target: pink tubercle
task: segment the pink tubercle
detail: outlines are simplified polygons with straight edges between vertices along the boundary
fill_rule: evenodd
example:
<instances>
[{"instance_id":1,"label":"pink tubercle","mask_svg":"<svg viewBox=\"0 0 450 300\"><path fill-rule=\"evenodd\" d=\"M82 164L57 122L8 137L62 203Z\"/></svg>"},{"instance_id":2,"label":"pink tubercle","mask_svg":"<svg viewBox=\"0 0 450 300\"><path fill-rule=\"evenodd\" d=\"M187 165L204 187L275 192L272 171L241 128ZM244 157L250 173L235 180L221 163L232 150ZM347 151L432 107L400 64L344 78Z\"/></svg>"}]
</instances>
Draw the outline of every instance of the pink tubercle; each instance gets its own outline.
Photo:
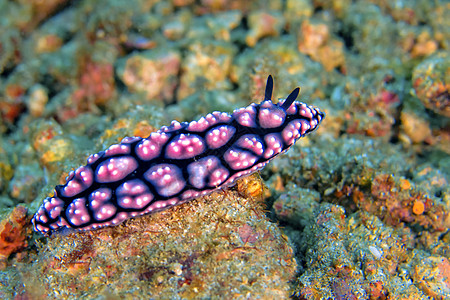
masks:
<instances>
[{"instance_id":1,"label":"pink tubercle","mask_svg":"<svg viewBox=\"0 0 450 300\"><path fill-rule=\"evenodd\" d=\"M89 197L89 206L93 211L97 210L103 206L103 205L111 200L112 193L111 189L107 188L101 188L92 192Z\"/></svg>"},{"instance_id":2,"label":"pink tubercle","mask_svg":"<svg viewBox=\"0 0 450 300\"><path fill-rule=\"evenodd\" d=\"M205 144L202 139L198 136L193 134L186 135L184 134L180 134L173 139L167 146L166 151L166 157L172 159L186 159L194 157L204 152L205 148Z\"/></svg>"},{"instance_id":3,"label":"pink tubercle","mask_svg":"<svg viewBox=\"0 0 450 300\"><path fill-rule=\"evenodd\" d=\"M48 218L46 215L46 210L42 205L38 210L35 216L34 215L34 219L36 219L36 221L39 221L43 223L47 223L49 219ZM45 199L44 201L46 201Z\"/></svg>"},{"instance_id":4,"label":"pink tubercle","mask_svg":"<svg viewBox=\"0 0 450 300\"><path fill-rule=\"evenodd\" d=\"M83 188L86 188L92 185L94 178L93 179L94 175L92 169L88 166L80 166L75 172L75 177L83 186Z\"/></svg>"},{"instance_id":5,"label":"pink tubercle","mask_svg":"<svg viewBox=\"0 0 450 300\"><path fill-rule=\"evenodd\" d=\"M264 137L265 141L267 147L264 152L264 159L268 159L278 154L282 151L283 147L283 142L281 137L279 133L273 133L269 134Z\"/></svg>"},{"instance_id":6,"label":"pink tubercle","mask_svg":"<svg viewBox=\"0 0 450 300\"><path fill-rule=\"evenodd\" d=\"M121 141L122 144L130 144L134 142L136 142L142 140L142 138L140 137L135 136L131 137L124 137Z\"/></svg>"},{"instance_id":7,"label":"pink tubercle","mask_svg":"<svg viewBox=\"0 0 450 300\"><path fill-rule=\"evenodd\" d=\"M73 179L68 181L61 191L61 196L68 197L72 197L82 192L84 189L83 185L76 179L74 177Z\"/></svg>"},{"instance_id":8,"label":"pink tubercle","mask_svg":"<svg viewBox=\"0 0 450 300\"><path fill-rule=\"evenodd\" d=\"M149 192L141 194L140 194L136 196L120 196L117 201L118 205L126 209L142 209L150 203L154 198L153 194Z\"/></svg>"},{"instance_id":9,"label":"pink tubercle","mask_svg":"<svg viewBox=\"0 0 450 300\"><path fill-rule=\"evenodd\" d=\"M129 195L139 195L148 192L148 187L141 180L137 179L133 179L125 182L117 188L116 193L118 196Z\"/></svg>"},{"instance_id":10,"label":"pink tubercle","mask_svg":"<svg viewBox=\"0 0 450 300\"><path fill-rule=\"evenodd\" d=\"M100 153L93 154L89 156L87 160L88 164L92 164L96 162L98 159L104 155L104 152L98 152Z\"/></svg>"},{"instance_id":11,"label":"pink tubercle","mask_svg":"<svg viewBox=\"0 0 450 300\"><path fill-rule=\"evenodd\" d=\"M89 222L90 221L90 217L86 206L86 199L84 198L77 198L70 204L69 205L67 209L66 215L70 222L71 223L76 226L80 226Z\"/></svg>"},{"instance_id":12,"label":"pink tubercle","mask_svg":"<svg viewBox=\"0 0 450 300\"><path fill-rule=\"evenodd\" d=\"M138 166L137 161L131 156L127 156L123 157L111 158L100 163L96 170L95 175L97 181L101 183L114 182L120 180L124 178L134 171Z\"/></svg>"},{"instance_id":13,"label":"pink tubercle","mask_svg":"<svg viewBox=\"0 0 450 300\"><path fill-rule=\"evenodd\" d=\"M251 105L250 105L245 108L241 108L233 112L233 116L240 125L247 127L256 127L256 124L257 125L255 121L256 117L256 112L255 105L253 104Z\"/></svg>"},{"instance_id":14,"label":"pink tubercle","mask_svg":"<svg viewBox=\"0 0 450 300\"><path fill-rule=\"evenodd\" d=\"M295 102L286 110L286 113L290 115L294 115L297 114L298 110L297 107L302 104L304 103L302 103L297 101L293 101Z\"/></svg>"},{"instance_id":15,"label":"pink tubercle","mask_svg":"<svg viewBox=\"0 0 450 300\"><path fill-rule=\"evenodd\" d=\"M105 203L97 209L93 210L93 214L94 218L98 221L103 221L110 218L115 215L115 214L117 210L116 206L111 203Z\"/></svg>"},{"instance_id":16,"label":"pink tubercle","mask_svg":"<svg viewBox=\"0 0 450 300\"><path fill-rule=\"evenodd\" d=\"M187 123L185 122L181 123L175 120L173 120L169 126L164 126L159 130L157 131L161 133L161 132L168 133L176 131L187 126Z\"/></svg>"},{"instance_id":17,"label":"pink tubercle","mask_svg":"<svg viewBox=\"0 0 450 300\"><path fill-rule=\"evenodd\" d=\"M160 133L152 133L147 139L143 139L140 143L137 144L136 149L136 153L138 157L142 160L150 160L155 158L159 156L161 152L161 147L166 143L170 136L170 135L164 133Z\"/></svg>"},{"instance_id":18,"label":"pink tubercle","mask_svg":"<svg viewBox=\"0 0 450 300\"><path fill-rule=\"evenodd\" d=\"M211 173L209 177L209 187L213 188L217 188L218 187L223 183L224 183L229 176L229 172L226 168L220 167L222 168L218 168L212 172Z\"/></svg>"},{"instance_id":19,"label":"pink tubercle","mask_svg":"<svg viewBox=\"0 0 450 300\"><path fill-rule=\"evenodd\" d=\"M235 149L236 148L231 148L224 153L224 158L225 160L232 169L236 170L245 169L251 166L256 162L257 158L257 157L249 152Z\"/></svg>"},{"instance_id":20,"label":"pink tubercle","mask_svg":"<svg viewBox=\"0 0 450 300\"><path fill-rule=\"evenodd\" d=\"M181 171L176 165L172 164L160 164L150 168L147 172L144 173L144 177L155 187L160 195L165 197L169 197L176 194L182 190L185 186L185 182L182 176Z\"/></svg>"},{"instance_id":21,"label":"pink tubercle","mask_svg":"<svg viewBox=\"0 0 450 300\"><path fill-rule=\"evenodd\" d=\"M207 188L207 184L209 181L208 187L215 187L225 180L229 173L227 169L223 167L218 158L214 156L208 156L190 164L188 167L189 177L189 183L193 186L199 189Z\"/></svg>"},{"instance_id":22,"label":"pink tubercle","mask_svg":"<svg viewBox=\"0 0 450 300\"><path fill-rule=\"evenodd\" d=\"M188 190L184 192L183 193L181 197L184 201L192 199L197 197L200 193L196 191L192 190Z\"/></svg>"},{"instance_id":23,"label":"pink tubercle","mask_svg":"<svg viewBox=\"0 0 450 300\"><path fill-rule=\"evenodd\" d=\"M70 178L66 184L61 191L62 196L67 197L72 197L80 193L93 184L94 176L92 169L88 166L80 166L75 172L71 172L68 177Z\"/></svg>"},{"instance_id":24,"label":"pink tubercle","mask_svg":"<svg viewBox=\"0 0 450 300\"><path fill-rule=\"evenodd\" d=\"M202 117L197 121L193 121L188 124L187 129L187 130L195 132L201 132L213 126L218 123L227 123L231 120L231 116L229 114L220 112L214 112L210 114L209 113L206 117Z\"/></svg>"},{"instance_id":25,"label":"pink tubercle","mask_svg":"<svg viewBox=\"0 0 450 300\"><path fill-rule=\"evenodd\" d=\"M285 111L281 108L276 105L275 105L270 101L266 101L261 104L261 108L258 115L259 119L259 123L262 128L276 128L281 126L284 122L286 115ZM271 102L269 103L266 102Z\"/></svg>"},{"instance_id":26,"label":"pink tubercle","mask_svg":"<svg viewBox=\"0 0 450 300\"><path fill-rule=\"evenodd\" d=\"M313 117L313 113L311 108L307 105L303 103L300 106L300 115L309 119L312 119Z\"/></svg>"},{"instance_id":27,"label":"pink tubercle","mask_svg":"<svg viewBox=\"0 0 450 300\"><path fill-rule=\"evenodd\" d=\"M263 145L260 140L259 136L250 134L248 134L239 138L237 142L236 141L236 145L249 150L259 156L263 154L264 150Z\"/></svg>"},{"instance_id":28,"label":"pink tubercle","mask_svg":"<svg viewBox=\"0 0 450 300\"><path fill-rule=\"evenodd\" d=\"M126 144L114 144L116 145L111 145L105 152L105 157L116 155L122 155L129 154L130 152L130 146Z\"/></svg>"},{"instance_id":29,"label":"pink tubercle","mask_svg":"<svg viewBox=\"0 0 450 300\"><path fill-rule=\"evenodd\" d=\"M205 135L206 142L209 148L214 149L220 148L221 147L225 145L233 136L235 132L236 131L234 127L227 125L222 125L213 128L207 132L206 137Z\"/></svg>"},{"instance_id":30,"label":"pink tubercle","mask_svg":"<svg viewBox=\"0 0 450 300\"><path fill-rule=\"evenodd\" d=\"M295 142L296 138L296 137L300 135L299 131L297 130L295 124L292 122L290 122L283 130L281 134L282 137L284 141L284 143L290 146L291 145Z\"/></svg>"}]
</instances>

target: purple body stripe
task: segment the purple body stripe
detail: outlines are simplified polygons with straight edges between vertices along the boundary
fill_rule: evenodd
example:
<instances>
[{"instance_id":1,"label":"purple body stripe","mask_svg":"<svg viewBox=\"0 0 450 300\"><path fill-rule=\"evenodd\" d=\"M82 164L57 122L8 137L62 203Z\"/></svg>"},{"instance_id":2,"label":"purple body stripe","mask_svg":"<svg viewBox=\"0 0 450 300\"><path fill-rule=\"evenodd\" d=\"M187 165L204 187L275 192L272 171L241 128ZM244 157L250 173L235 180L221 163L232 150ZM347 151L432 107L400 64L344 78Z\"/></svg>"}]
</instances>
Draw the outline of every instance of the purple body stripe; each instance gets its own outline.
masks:
<instances>
[{"instance_id":1,"label":"purple body stripe","mask_svg":"<svg viewBox=\"0 0 450 300\"><path fill-rule=\"evenodd\" d=\"M262 168L277 155L286 151L301 137L316 129L325 115L317 108L295 101L299 92L298 87L285 99L275 104L271 100L273 81L269 75L265 93L265 100L260 104L252 104L247 107L235 110L232 115L215 111L199 120L188 123L173 122L170 126L162 128L145 139L138 137L126 137L119 144L110 146L107 150L92 155L87 159L87 164L70 173L65 184L56 186L54 196L46 198L32 220L35 230L47 235L53 231L64 227L82 230L87 230L116 225L129 218L164 209L233 184L236 179L254 172Z\"/></svg>"}]
</instances>

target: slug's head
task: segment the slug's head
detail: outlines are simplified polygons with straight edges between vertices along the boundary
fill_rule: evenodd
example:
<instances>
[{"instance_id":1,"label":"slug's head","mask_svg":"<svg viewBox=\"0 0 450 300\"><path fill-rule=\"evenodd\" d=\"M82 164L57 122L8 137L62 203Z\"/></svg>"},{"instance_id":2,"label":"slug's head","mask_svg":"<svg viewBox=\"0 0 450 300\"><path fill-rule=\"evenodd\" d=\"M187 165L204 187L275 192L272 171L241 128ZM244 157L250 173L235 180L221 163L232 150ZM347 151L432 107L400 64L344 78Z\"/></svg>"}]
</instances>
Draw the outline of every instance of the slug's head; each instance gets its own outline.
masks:
<instances>
[{"instance_id":1,"label":"slug's head","mask_svg":"<svg viewBox=\"0 0 450 300\"><path fill-rule=\"evenodd\" d=\"M271 99L273 87L273 79L271 75L268 76L265 92L265 100L260 104L259 117L259 122L262 127L268 128L281 127L282 129L282 138L285 144L289 146L293 144L296 140L315 130L326 115L317 108L298 101L295 101L299 94L300 89L298 87L292 91L286 99L281 99L278 103L274 104Z\"/></svg>"}]
</instances>

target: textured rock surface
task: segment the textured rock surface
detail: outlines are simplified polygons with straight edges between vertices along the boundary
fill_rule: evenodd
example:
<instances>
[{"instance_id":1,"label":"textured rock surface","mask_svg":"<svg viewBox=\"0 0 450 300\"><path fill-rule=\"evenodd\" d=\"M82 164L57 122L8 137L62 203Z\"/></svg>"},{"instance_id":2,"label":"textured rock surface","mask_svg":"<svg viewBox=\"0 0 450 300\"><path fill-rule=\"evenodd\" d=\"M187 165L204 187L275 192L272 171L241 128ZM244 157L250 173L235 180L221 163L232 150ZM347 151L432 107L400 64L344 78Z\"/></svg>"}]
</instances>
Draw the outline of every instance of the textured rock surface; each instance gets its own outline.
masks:
<instances>
[{"instance_id":1,"label":"textured rock surface","mask_svg":"<svg viewBox=\"0 0 450 300\"><path fill-rule=\"evenodd\" d=\"M349 295L382 299L392 297L411 299L446 298L450 245L450 188L450 142L448 108L448 59L450 30L448 1L301 0L271 1L114 0L50 1L0 1L0 209L3 225L18 205L27 207L27 220L70 172L86 162L87 157L120 142L126 136L146 137L172 120L191 122L214 111L230 112L263 98L266 79L270 73L277 79L273 100L284 97L296 86L302 87L300 100L324 109L328 116L315 134L298 142L294 148L268 165L261 174L272 196L267 199L267 209L294 245L292 249L298 262L298 279L315 287L327 282L316 296ZM154 247L160 261L146 273L133 265L133 261L143 262L132 252L111 256L108 247L94 239L96 245L102 245L109 261L125 263L125 267L89 269L86 257L95 256L95 266L102 266L97 257L102 254L72 235L72 242L66 241L67 235L51 241L24 234L32 231L32 223L25 222L21 231L7 230L20 247L9 254L0 273L0 298L35 298L33 292L47 291L42 282L32 281L51 271L53 292L77 293L77 287L86 290L84 275L92 279L87 293L104 288L103 297L108 298L125 283L137 295L141 286L151 286L144 278L158 278L161 273L171 284L190 271L188 257L173 259L170 252ZM264 271L248 277L240 277L237 269L248 270L238 257L247 253L235 251L227 262L234 273L228 293L246 290L253 293L252 284L268 278ZM337 206L331 216L344 218L347 229L342 221L319 222L326 227L313 227L319 220L313 211L327 202ZM321 254L353 262L348 267L320 259L321 248L337 252ZM240 195L252 195L259 187L254 181L241 180ZM153 243L163 247L177 247L178 239L164 244L166 236L158 233ZM251 227L243 226L237 231L250 242L254 240ZM102 236L120 249L120 234L108 236L106 229ZM123 229L125 241L138 245L133 233ZM194 225L185 234L192 242L199 233ZM350 283L362 288L365 292L348 294ZM205 297L215 298L215 290L205 287ZM169 298L179 291L174 288L162 296ZM176 217L174 225L184 229L182 219ZM212 287L225 285L227 281L211 282ZM67 254L52 262L54 253ZM112 277L115 284L102 285ZM167 68L159 63L160 58L169 64ZM296 291L301 293L300 284L293 284ZM287 277L279 277L285 288ZM169 285L154 284L159 290ZM152 231L143 240L156 236ZM362 271L365 280L356 279ZM312 227L315 235L306 235ZM317 267L322 261L327 268Z\"/></svg>"},{"instance_id":2,"label":"textured rock surface","mask_svg":"<svg viewBox=\"0 0 450 300\"><path fill-rule=\"evenodd\" d=\"M290 243L277 226L265 218L262 185L245 199L238 194L245 194L247 189L214 193L185 204L151 215L130 220L121 225L92 231L58 234L39 247L39 255L29 269L25 264L17 267L26 275L22 279L26 287L24 293L29 296L47 295L51 298L77 299L85 295L92 297L115 295L119 297L182 298L207 298L211 295L220 295L225 298L241 297L270 298L287 298L289 294L288 281L294 278L296 264ZM245 186L260 182L259 176L252 176Z\"/></svg>"}]
</instances>

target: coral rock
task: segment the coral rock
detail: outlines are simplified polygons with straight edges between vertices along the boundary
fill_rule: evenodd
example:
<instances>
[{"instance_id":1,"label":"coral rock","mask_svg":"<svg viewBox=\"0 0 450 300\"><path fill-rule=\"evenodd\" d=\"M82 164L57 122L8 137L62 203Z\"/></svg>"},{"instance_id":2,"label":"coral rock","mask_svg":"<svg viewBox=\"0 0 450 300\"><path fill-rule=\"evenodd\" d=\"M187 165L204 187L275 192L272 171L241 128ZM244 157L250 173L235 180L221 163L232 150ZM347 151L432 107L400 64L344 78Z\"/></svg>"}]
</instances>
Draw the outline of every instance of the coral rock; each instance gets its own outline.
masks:
<instances>
[{"instance_id":1,"label":"coral rock","mask_svg":"<svg viewBox=\"0 0 450 300\"><path fill-rule=\"evenodd\" d=\"M4 266L5 262L11 254L16 253L22 250L28 246L27 241L27 234L31 228L29 222L29 218L27 218L27 209L22 206L16 206L7 218L3 219L0 223L0 266Z\"/></svg>"},{"instance_id":2,"label":"coral rock","mask_svg":"<svg viewBox=\"0 0 450 300\"><path fill-rule=\"evenodd\" d=\"M428 58L421 63L414 69L412 81L416 96L420 99L424 106L446 117L450 117L450 83L449 79L450 73L450 60L448 55L446 52L442 52Z\"/></svg>"},{"instance_id":3,"label":"coral rock","mask_svg":"<svg viewBox=\"0 0 450 300\"><path fill-rule=\"evenodd\" d=\"M450 265L449 260L445 257L437 257L431 256L427 258L418 262L416 266L412 275L414 281L424 290L426 294L436 299L442 300L450 298Z\"/></svg>"},{"instance_id":4,"label":"coral rock","mask_svg":"<svg viewBox=\"0 0 450 300\"><path fill-rule=\"evenodd\" d=\"M55 235L39 252L40 259L36 259L32 267L34 276L30 276L38 279L46 288L43 294L58 292L59 297L75 299L87 293L92 297L104 294L106 286L111 286L109 292L121 298L153 298L159 295L169 298L207 298L218 294L226 298L247 297L281 299L289 296L289 282L295 273L296 264L290 244L282 234L279 228L267 219L264 212L264 205L258 197L241 197L237 191L228 190L212 194L162 212L127 221L125 225L84 232L71 233L64 235Z\"/></svg>"},{"instance_id":5,"label":"coral rock","mask_svg":"<svg viewBox=\"0 0 450 300\"><path fill-rule=\"evenodd\" d=\"M126 58L124 65L119 66L118 75L131 92L139 92L144 94L147 100L162 99L168 101L172 100L176 84L176 77L179 71L181 58L179 53L171 50L165 51L164 49L159 51L148 50L139 54L134 54Z\"/></svg>"}]
</instances>

